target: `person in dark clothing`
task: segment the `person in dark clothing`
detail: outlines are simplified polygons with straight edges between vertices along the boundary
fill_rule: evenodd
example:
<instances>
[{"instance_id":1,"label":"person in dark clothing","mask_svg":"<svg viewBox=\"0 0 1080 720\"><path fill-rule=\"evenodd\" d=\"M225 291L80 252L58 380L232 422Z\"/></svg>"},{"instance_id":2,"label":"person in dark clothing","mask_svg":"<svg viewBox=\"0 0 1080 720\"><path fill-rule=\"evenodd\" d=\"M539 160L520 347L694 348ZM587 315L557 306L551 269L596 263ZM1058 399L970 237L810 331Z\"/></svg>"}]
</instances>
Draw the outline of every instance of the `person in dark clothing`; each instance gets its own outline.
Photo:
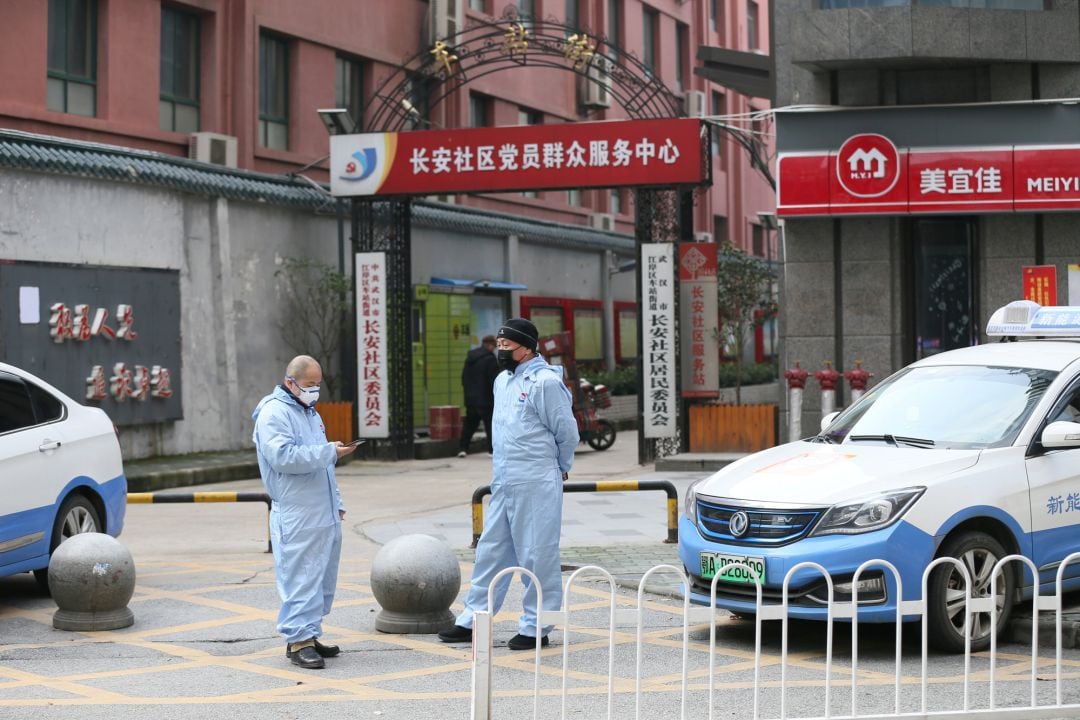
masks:
<instances>
[{"instance_id":1,"label":"person in dark clothing","mask_svg":"<svg viewBox=\"0 0 1080 720\"><path fill-rule=\"evenodd\" d=\"M485 429L487 453L491 454L492 418L494 404L493 385L499 370L495 354L496 339L493 335L483 337L481 346L473 349L468 353L461 378L464 389L466 412L461 435L458 455L459 459L466 457L472 437L483 419Z\"/></svg>"}]
</instances>

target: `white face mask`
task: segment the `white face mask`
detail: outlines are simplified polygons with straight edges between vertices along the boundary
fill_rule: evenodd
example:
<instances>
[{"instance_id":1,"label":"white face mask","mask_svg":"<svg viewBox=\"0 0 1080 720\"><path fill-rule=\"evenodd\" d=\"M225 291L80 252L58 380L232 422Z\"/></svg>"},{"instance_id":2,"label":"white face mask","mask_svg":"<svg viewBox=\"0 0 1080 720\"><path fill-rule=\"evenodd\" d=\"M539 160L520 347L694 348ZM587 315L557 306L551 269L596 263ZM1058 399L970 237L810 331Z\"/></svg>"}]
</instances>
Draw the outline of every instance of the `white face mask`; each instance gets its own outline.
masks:
<instances>
[{"instance_id":1,"label":"white face mask","mask_svg":"<svg viewBox=\"0 0 1080 720\"><path fill-rule=\"evenodd\" d=\"M303 388L296 379L290 377L290 378L299 390L299 394L298 399L307 406L312 406L318 401L320 394L321 388L319 385L309 388Z\"/></svg>"}]
</instances>

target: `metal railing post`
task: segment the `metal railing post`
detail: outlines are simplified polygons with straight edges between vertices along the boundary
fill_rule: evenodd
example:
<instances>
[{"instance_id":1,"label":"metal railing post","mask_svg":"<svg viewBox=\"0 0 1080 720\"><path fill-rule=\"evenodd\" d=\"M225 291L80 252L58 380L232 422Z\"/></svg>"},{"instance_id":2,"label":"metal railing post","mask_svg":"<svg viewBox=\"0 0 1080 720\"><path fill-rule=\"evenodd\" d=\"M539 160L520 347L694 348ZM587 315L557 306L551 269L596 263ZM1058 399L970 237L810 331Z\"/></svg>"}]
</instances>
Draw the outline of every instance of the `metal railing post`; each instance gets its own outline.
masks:
<instances>
[{"instance_id":1,"label":"metal railing post","mask_svg":"<svg viewBox=\"0 0 1080 720\"><path fill-rule=\"evenodd\" d=\"M492 615L490 610L479 610L474 613L473 628L473 654L471 712L471 720L491 720L492 689Z\"/></svg>"}]
</instances>

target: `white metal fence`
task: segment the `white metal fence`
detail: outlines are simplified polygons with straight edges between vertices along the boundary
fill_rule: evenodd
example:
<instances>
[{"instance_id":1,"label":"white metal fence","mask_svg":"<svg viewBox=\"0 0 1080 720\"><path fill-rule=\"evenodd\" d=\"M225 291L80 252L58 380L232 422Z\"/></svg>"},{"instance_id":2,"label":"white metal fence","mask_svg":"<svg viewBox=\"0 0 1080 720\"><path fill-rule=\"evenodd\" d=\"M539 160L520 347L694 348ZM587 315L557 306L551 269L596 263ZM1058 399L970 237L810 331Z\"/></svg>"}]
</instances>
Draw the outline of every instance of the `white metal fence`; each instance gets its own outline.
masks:
<instances>
[{"instance_id":1,"label":"white metal fence","mask_svg":"<svg viewBox=\"0 0 1080 720\"><path fill-rule=\"evenodd\" d=\"M834 602L833 581L821 565L807 561L794 566L786 573L780 604L763 604L761 585L757 584L753 661L752 712L738 714L760 719L765 692L779 693L779 718L795 717L789 714L789 582L795 573L808 568L821 573L828 587L828 598L824 654L823 702L819 712L797 717L874 720L890 718L958 718L967 719L1016 718L1080 718L1080 703L1063 701L1063 681L1080 677L1080 661L1069 661L1073 672L1063 674L1062 643L1062 582L1066 567L1080 558L1080 552L1069 555L1058 568L1054 595L1036 595L1032 602L1032 626L1030 656L1030 699L1021 704L1013 697L1007 707L998 702L999 649L996 633L992 633L988 655L989 671L980 670L979 676L988 680L976 703L971 694L973 657L969 637L963 658L962 701L956 709L936 709L929 706L928 695L932 686L929 670L932 658L928 650L928 623L922 621L920 696L917 709L902 709L902 688L913 683L902 678L902 617L927 617L927 583L934 568L951 563L965 580L964 619L967 632L973 613L990 613L992 627L997 627L998 611L995 601L999 569L1010 563L1020 563L1038 577L1037 567L1024 556L1011 555L999 560L992 570L991 589L988 597L972 598L970 573L964 563L952 558L938 558L922 573L922 599L897 602L892 711L860 714L859 618L857 612L859 578L866 569L877 567L893 574L897 598L904 598L898 569L885 560L869 560L860 566L853 577L851 602ZM614 712L616 673L616 625L636 625L633 679L635 720L642 718L645 588L655 573L674 573L684 586L681 614L681 684L678 718L687 718L690 669L691 627L708 623L707 718L716 717L716 664L718 659L716 609L689 605L689 579L681 568L663 564L649 569L638 583L636 608L618 608L615 578L604 569L593 565L578 569L567 579L561 611L540 611L536 628L538 638L544 625L559 625L562 629L560 717L566 719L570 671L569 649L575 642L571 593L583 577L598 577L608 585L607 670L606 714L601 715L598 707L591 707L587 717L627 717ZM472 720L489 720L493 717L493 617L489 611L475 613L472 679ZM835 619L851 620L850 699L850 712L833 713L832 692L835 684L847 684L833 675L833 633ZM1038 672L1050 659L1039 655L1039 610L1056 612L1056 647L1053 700L1038 701L1037 684L1048 680ZM781 621L779 682L762 682L762 621ZM531 699L531 716L540 717L541 648L538 642L534 657L535 669ZM529 576L537 589L537 607L542 607L542 590L536 577L523 568L508 568L493 577L492 589L503 576L519 573ZM499 714L500 720L528 716L521 712ZM711 593L715 599L719 575L712 580ZM740 563L733 566L743 568L753 578L753 569ZM986 654L978 654L980 664L985 666ZM514 689L515 698L524 696L521 688ZM1011 661L1012 679L1018 663ZM675 717L673 708L662 717ZM546 666L548 676L556 671ZM488 608L493 600L489 589Z\"/></svg>"}]
</instances>

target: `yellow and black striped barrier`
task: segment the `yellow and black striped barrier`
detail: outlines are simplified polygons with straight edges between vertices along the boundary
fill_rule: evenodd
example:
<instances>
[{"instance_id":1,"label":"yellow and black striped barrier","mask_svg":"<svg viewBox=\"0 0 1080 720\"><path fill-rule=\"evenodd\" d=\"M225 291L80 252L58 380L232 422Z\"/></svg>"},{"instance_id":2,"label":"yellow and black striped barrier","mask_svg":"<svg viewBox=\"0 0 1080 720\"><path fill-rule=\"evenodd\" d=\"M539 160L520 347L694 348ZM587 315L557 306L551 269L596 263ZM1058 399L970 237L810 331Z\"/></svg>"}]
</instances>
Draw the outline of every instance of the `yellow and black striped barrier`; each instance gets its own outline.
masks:
<instances>
[{"instance_id":1,"label":"yellow and black striped barrier","mask_svg":"<svg viewBox=\"0 0 1080 720\"><path fill-rule=\"evenodd\" d=\"M158 493L148 492L127 494L127 504L189 503L259 502L266 503L268 515L267 526L268 531L267 552L273 551L269 531L269 515L271 507L271 497L266 493L252 492L208 491L206 492L174 493Z\"/></svg>"},{"instance_id":2,"label":"yellow and black striped barrier","mask_svg":"<svg viewBox=\"0 0 1080 720\"><path fill-rule=\"evenodd\" d=\"M672 482L666 480L573 482L563 482L563 493L593 492L661 491L667 494L667 526L668 534L663 543L678 543L678 504L677 491ZM476 488L472 497L472 510L473 540L470 547L475 548L483 529L483 498L491 493L491 485Z\"/></svg>"}]
</instances>

